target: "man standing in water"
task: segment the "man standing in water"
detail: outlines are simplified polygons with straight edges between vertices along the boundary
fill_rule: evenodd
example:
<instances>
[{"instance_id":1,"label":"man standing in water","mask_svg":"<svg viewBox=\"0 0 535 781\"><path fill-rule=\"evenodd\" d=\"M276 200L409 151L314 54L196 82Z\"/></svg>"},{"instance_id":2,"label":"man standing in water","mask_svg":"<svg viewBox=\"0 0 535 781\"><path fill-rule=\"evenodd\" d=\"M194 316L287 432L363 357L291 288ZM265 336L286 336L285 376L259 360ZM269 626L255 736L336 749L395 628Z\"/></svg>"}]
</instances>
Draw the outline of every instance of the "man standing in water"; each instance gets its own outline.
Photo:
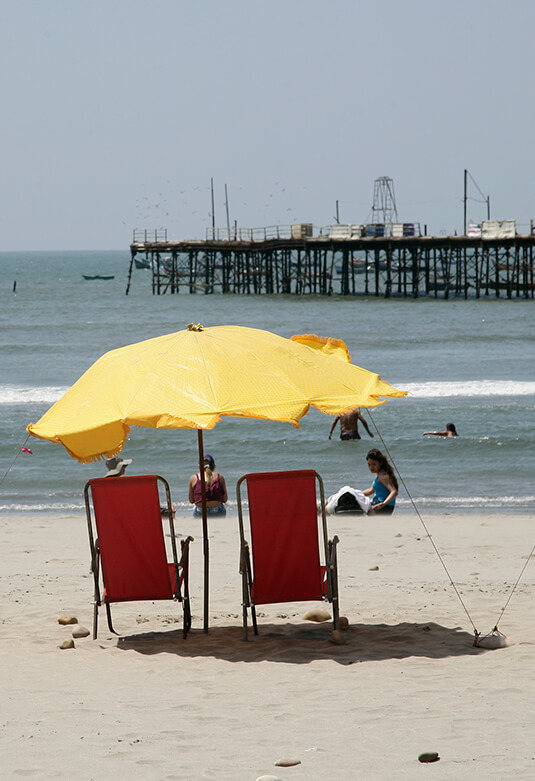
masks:
<instances>
[{"instance_id":1,"label":"man standing in water","mask_svg":"<svg viewBox=\"0 0 535 781\"><path fill-rule=\"evenodd\" d=\"M340 416L336 416L331 426L328 437L330 439L338 421L340 421L340 440L356 440L361 439L358 429L358 424L360 420L370 437L374 436L369 427L366 420L362 415L358 407Z\"/></svg>"}]
</instances>

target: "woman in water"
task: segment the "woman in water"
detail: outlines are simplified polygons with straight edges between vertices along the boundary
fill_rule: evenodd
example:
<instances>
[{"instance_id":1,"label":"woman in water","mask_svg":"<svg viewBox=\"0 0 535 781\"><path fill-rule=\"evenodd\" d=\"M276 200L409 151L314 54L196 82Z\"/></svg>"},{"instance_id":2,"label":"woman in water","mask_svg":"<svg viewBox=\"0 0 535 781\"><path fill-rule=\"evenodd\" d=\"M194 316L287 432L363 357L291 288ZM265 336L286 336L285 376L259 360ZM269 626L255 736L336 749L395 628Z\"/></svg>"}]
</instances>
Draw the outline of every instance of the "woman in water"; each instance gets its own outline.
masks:
<instances>
[{"instance_id":1,"label":"woman in water","mask_svg":"<svg viewBox=\"0 0 535 781\"><path fill-rule=\"evenodd\" d=\"M429 431L423 432L423 435L433 435L447 437L457 437L458 435L456 428L454 423L447 423L445 430L441 431Z\"/></svg>"},{"instance_id":2,"label":"woman in water","mask_svg":"<svg viewBox=\"0 0 535 781\"><path fill-rule=\"evenodd\" d=\"M367 496L373 496L369 514L391 514L394 510L396 498L398 494L398 483L391 466L386 458L379 450L374 448L368 452L367 457L368 468L376 476L371 487L364 490L363 493Z\"/></svg>"},{"instance_id":3,"label":"woman in water","mask_svg":"<svg viewBox=\"0 0 535 781\"><path fill-rule=\"evenodd\" d=\"M228 499L227 491L224 476L215 471L215 461L211 455L205 453L204 458L204 467L207 515L226 515L226 511L225 504ZM189 482L189 499L190 503L195 504L193 514L198 516L202 514L202 494L200 473L191 476Z\"/></svg>"}]
</instances>

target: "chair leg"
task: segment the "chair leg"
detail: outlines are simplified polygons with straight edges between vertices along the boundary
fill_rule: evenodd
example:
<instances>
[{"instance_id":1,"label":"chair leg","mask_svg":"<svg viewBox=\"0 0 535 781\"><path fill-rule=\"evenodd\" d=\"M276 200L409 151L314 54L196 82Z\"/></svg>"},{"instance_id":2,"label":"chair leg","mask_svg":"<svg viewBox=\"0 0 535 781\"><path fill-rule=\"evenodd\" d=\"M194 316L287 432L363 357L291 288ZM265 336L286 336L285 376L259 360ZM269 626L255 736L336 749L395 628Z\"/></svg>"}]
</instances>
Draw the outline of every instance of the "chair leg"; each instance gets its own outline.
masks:
<instances>
[{"instance_id":1,"label":"chair leg","mask_svg":"<svg viewBox=\"0 0 535 781\"><path fill-rule=\"evenodd\" d=\"M181 540L181 559L179 565L182 570L182 583L184 594L181 594L182 589L178 588L179 594L179 598L183 603L183 638L185 639L191 627L191 612L189 596L189 546L193 539L190 535L185 540Z\"/></svg>"},{"instance_id":2,"label":"chair leg","mask_svg":"<svg viewBox=\"0 0 535 781\"><path fill-rule=\"evenodd\" d=\"M329 564L331 587L331 597L333 609L333 627L336 631L340 628L339 609L338 579L337 562L337 545L339 541L338 537L334 536L333 540L329 542Z\"/></svg>"},{"instance_id":3,"label":"chair leg","mask_svg":"<svg viewBox=\"0 0 535 781\"><path fill-rule=\"evenodd\" d=\"M339 608L337 598L335 601L333 598L333 629L337 631L340 627Z\"/></svg>"},{"instance_id":4,"label":"chair leg","mask_svg":"<svg viewBox=\"0 0 535 781\"><path fill-rule=\"evenodd\" d=\"M110 605L106 600L105 604L107 616L108 625L110 632L117 635L118 634L114 629L112 623L111 609Z\"/></svg>"},{"instance_id":5,"label":"chair leg","mask_svg":"<svg viewBox=\"0 0 535 781\"><path fill-rule=\"evenodd\" d=\"M98 538L95 544L91 544L91 572L93 573L94 583L94 602L93 625L93 639L97 639L98 623L98 609L101 603L99 583L100 571L100 550L98 544Z\"/></svg>"},{"instance_id":6,"label":"chair leg","mask_svg":"<svg viewBox=\"0 0 535 781\"><path fill-rule=\"evenodd\" d=\"M183 638L186 639L188 634L191 627L191 613L189 599L185 595L183 598Z\"/></svg>"},{"instance_id":7,"label":"chair leg","mask_svg":"<svg viewBox=\"0 0 535 781\"><path fill-rule=\"evenodd\" d=\"M98 603L96 599L95 599L94 603L93 622L93 640L97 640L98 620Z\"/></svg>"},{"instance_id":8,"label":"chair leg","mask_svg":"<svg viewBox=\"0 0 535 781\"><path fill-rule=\"evenodd\" d=\"M248 641L248 615L247 611L250 604L250 582L251 578L250 573L250 564L248 544L244 541L242 545L240 559L240 572L242 576L242 601L243 623L243 640Z\"/></svg>"},{"instance_id":9,"label":"chair leg","mask_svg":"<svg viewBox=\"0 0 535 781\"><path fill-rule=\"evenodd\" d=\"M255 635L258 635L258 629L256 616L256 612L255 605L251 603L251 610L252 620L254 632Z\"/></svg>"},{"instance_id":10,"label":"chair leg","mask_svg":"<svg viewBox=\"0 0 535 781\"><path fill-rule=\"evenodd\" d=\"M247 607L245 603L244 602L242 607L243 617L243 640L246 641L248 640L248 624Z\"/></svg>"}]
</instances>

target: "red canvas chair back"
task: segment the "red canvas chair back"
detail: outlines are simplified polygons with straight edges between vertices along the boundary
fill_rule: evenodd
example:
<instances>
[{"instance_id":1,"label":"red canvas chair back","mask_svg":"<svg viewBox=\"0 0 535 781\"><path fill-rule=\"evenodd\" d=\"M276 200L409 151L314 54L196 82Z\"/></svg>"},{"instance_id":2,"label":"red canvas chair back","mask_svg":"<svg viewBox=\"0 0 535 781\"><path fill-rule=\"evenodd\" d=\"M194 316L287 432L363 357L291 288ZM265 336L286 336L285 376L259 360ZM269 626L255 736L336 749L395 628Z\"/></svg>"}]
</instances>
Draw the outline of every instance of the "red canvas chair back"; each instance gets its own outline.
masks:
<instances>
[{"instance_id":1,"label":"red canvas chair back","mask_svg":"<svg viewBox=\"0 0 535 781\"><path fill-rule=\"evenodd\" d=\"M143 476L98 478L89 481L93 504L96 529L99 543L103 580L108 602L165 599L172 599L176 591L176 581L173 565L168 565L161 516L157 476Z\"/></svg>"},{"instance_id":2,"label":"red canvas chair back","mask_svg":"<svg viewBox=\"0 0 535 781\"><path fill-rule=\"evenodd\" d=\"M320 600L326 592L325 567L320 566L319 536L316 500L316 473L312 470L250 474L246 476L251 534L251 544L253 579L251 594L254 603L259 604L293 601Z\"/></svg>"}]
</instances>

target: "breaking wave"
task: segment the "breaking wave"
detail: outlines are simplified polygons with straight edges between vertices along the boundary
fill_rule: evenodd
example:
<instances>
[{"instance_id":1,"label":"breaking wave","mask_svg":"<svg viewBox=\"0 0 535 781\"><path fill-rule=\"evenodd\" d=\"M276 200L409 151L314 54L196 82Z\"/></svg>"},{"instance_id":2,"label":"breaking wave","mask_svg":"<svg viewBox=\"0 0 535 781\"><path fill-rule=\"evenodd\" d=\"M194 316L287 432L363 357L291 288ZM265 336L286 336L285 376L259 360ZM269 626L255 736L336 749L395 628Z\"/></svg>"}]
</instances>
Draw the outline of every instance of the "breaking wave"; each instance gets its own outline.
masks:
<instances>
[{"instance_id":1,"label":"breaking wave","mask_svg":"<svg viewBox=\"0 0 535 781\"><path fill-rule=\"evenodd\" d=\"M454 381L411 383L394 383L395 386L408 391L409 397L420 398L477 397L502 396L524 396L535 395L535 382L511 380L470 380L466 381ZM68 386L63 387L53 386L29 387L21 387L10 385L0 385L0 404L33 404L40 403L53 404L68 390Z\"/></svg>"},{"instance_id":2,"label":"breaking wave","mask_svg":"<svg viewBox=\"0 0 535 781\"><path fill-rule=\"evenodd\" d=\"M54 403L69 389L68 387L46 386L26 388L9 385L0 385L0 404L28 404L45 403L50 404Z\"/></svg>"},{"instance_id":3,"label":"breaking wave","mask_svg":"<svg viewBox=\"0 0 535 781\"><path fill-rule=\"evenodd\" d=\"M467 381L408 383L396 386L408 391L410 396L421 398L473 397L506 396L522 396L535 395L535 382L510 380L471 380Z\"/></svg>"}]
</instances>

